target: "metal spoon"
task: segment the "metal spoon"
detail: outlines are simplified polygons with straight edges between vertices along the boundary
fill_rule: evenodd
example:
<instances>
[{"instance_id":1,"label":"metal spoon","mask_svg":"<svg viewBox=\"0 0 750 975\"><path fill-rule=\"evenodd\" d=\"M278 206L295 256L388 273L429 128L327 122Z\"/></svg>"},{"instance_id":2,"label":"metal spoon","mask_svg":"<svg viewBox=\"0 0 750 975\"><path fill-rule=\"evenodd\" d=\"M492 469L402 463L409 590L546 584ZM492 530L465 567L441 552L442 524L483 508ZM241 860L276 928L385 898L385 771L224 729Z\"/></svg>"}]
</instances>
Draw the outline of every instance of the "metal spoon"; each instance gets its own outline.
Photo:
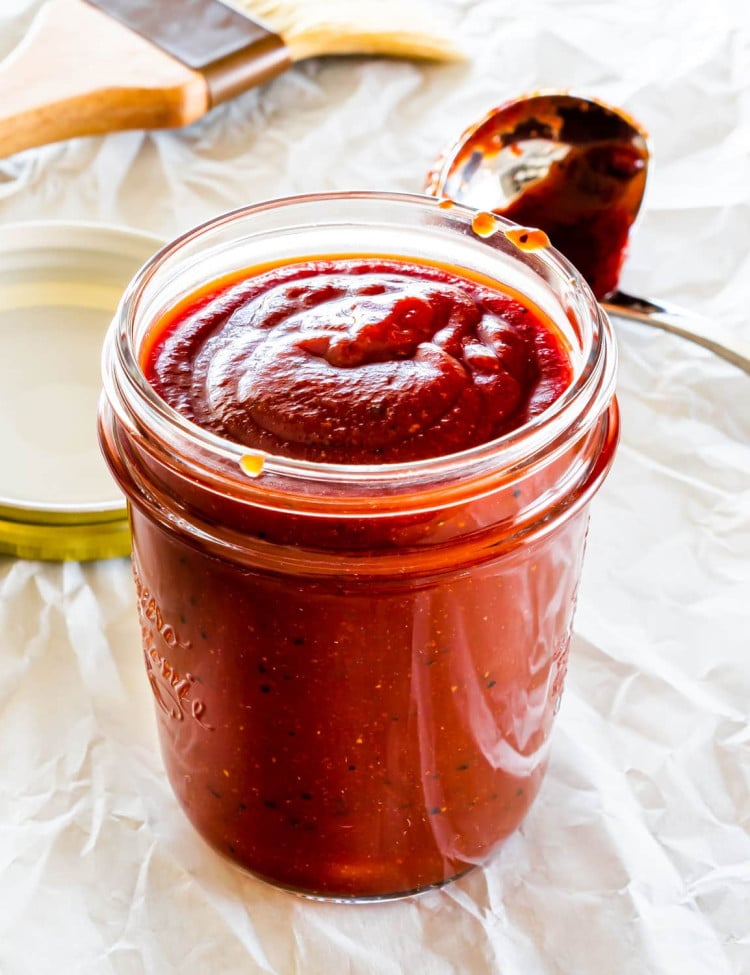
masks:
<instances>
[{"instance_id":1,"label":"metal spoon","mask_svg":"<svg viewBox=\"0 0 750 975\"><path fill-rule=\"evenodd\" d=\"M630 232L643 200L649 155L646 133L631 117L601 102L561 92L543 92L504 103L469 128L437 160L427 178L426 192L480 209L491 210L522 225L544 229L551 241L579 269L607 312L661 329L700 345L750 374L750 353L740 350L735 340L713 329L711 337L703 332L700 318L678 308L625 294L616 287Z\"/></svg>"}]
</instances>

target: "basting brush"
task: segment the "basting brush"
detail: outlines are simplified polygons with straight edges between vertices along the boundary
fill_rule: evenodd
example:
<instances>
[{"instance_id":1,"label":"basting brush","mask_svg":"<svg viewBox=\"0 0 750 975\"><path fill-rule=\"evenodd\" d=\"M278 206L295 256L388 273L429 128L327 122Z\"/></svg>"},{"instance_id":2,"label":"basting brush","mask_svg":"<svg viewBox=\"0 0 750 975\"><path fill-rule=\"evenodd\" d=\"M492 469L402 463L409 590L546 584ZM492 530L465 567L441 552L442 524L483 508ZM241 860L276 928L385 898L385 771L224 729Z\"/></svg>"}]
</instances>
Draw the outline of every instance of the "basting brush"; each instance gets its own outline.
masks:
<instances>
[{"instance_id":1,"label":"basting brush","mask_svg":"<svg viewBox=\"0 0 750 975\"><path fill-rule=\"evenodd\" d=\"M274 77L296 61L327 54L369 54L442 60L461 59L461 52L447 36L427 26L433 19L427 11L400 0L238 0L237 8L212 0L46 0L19 46L0 65L0 156L63 139L134 128L163 128L184 126L201 117L214 106Z\"/></svg>"}]
</instances>

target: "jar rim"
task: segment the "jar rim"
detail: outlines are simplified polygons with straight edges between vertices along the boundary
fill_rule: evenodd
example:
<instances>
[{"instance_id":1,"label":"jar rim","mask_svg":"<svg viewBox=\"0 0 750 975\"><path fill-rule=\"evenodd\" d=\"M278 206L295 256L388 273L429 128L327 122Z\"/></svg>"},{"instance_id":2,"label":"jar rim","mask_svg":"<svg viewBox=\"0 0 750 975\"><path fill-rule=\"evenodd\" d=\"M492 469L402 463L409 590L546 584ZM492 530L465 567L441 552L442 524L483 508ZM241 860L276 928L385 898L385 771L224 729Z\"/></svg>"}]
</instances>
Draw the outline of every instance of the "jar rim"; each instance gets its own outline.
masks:
<instances>
[{"instance_id":1,"label":"jar rim","mask_svg":"<svg viewBox=\"0 0 750 975\"><path fill-rule=\"evenodd\" d=\"M475 475L500 467L507 473L520 465L525 470L541 455L568 441L571 431L585 432L608 406L614 391L616 351L610 323L581 275L564 256L550 246L534 254L554 277L578 290L592 321L590 348L571 384L549 407L526 423L493 440L451 454L409 462L366 464L330 463L296 459L251 448L229 441L189 420L163 400L149 383L140 365L134 338L136 318L144 292L169 259L177 257L187 246L238 221L274 210L357 201L392 204L411 211L417 208L453 216L469 231L477 211L453 202L448 212L440 200L423 194L370 191L311 193L277 198L236 208L202 223L180 235L152 256L134 277L123 296L103 350L103 373L105 393L117 417L131 429L175 432L202 455L222 460L224 468L234 469L233 488L266 479L248 475L240 463L247 456L261 458L262 475L271 474L294 481L328 482L341 488L377 484L410 485ZM509 230L518 225L493 214L497 231L481 240L492 247L492 238ZM205 464L198 465L202 474L213 474Z\"/></svg>"}]
</instances>

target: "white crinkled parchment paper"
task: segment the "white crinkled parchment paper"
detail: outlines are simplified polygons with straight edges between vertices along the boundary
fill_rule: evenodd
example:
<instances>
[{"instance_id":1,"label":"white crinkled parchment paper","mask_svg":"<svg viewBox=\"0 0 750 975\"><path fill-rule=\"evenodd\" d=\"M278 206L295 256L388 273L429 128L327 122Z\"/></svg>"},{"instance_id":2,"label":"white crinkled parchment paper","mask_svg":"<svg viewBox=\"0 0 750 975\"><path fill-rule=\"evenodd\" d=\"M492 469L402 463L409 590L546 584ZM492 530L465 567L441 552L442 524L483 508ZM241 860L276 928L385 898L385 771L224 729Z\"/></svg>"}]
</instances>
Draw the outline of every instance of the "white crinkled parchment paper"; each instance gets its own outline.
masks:
<instances>
[{"instance_id":1,"label":"white crinkled parchment paper","mask_svg":"<svg viewBox=\"0 0 750 975\"><path fill-rule=\"evenodd\" d=\"M129 565L126 561L63 566L0 560L0 969L1 975L223 973L390 975L748 975L750 959L750 378L677 339L618 321L623 440L613 473L595 502L567 686L554 737L551 766L539 798L523 827L487 867L440 891L391 905L341 906L307 902L245 877L205 848L179 811L163 776L141 656ZM51 146L0 161L0 220L60 217L125 223L169 236L224 209L271 196L317 190L363 188L417 190L435 152L494 102L544 85L573 88L625 106L650 129L656 164L622 284L630 292L680 302L750 341L750 44L745 0L533 0L523 5L497 0L447 0L437 5L454 25L472 61L451 67L362 59L307 62L179 133L127 133ZM0 54L17 42L38 2L7 0L0 10Z\"/></svg>"}]
</instances>

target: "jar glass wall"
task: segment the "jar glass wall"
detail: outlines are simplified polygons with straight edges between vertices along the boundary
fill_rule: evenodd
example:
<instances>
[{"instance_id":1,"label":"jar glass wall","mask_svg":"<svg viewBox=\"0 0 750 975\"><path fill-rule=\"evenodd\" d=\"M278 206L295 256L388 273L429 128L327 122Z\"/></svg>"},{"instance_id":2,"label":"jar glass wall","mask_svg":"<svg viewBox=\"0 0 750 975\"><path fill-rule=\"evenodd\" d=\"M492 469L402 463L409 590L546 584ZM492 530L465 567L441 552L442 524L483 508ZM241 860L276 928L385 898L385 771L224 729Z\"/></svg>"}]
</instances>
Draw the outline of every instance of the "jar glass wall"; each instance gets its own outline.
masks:
<instances>
[{"instance_id":1,"label":"jar glass wall","mask_svg":"<svg viewBox=\"0 0 750 975\"><path fill-rule=\"evenodd\" d=\"M100 437L109 464L130 502L133 562L147 674L155 697L163 755L173 789L196 828L216 849L265 880L314 896L354 899L393 897L445 882L482 861L518 826L538 790L547 760L550 731L562 688L591 497L611 465L619 425L613 393L615 356L610 326L580 277L555 251L521 252L502 232L481 238L472 229L472 212L420 197L365 193L293 198L239 210L198 228L165 249L142 270L127 292L106 343ZM322 464L273 456L258 457L259 477L242 468L249 451L201 429L168 407L148 385L139 362L144 343L164 311L210 282L242 268L326 255L379 256L433 262L481 274L512 288L554 322L569 348L574 377L568 389L540 417L491 443L433 460L367 466Z\"/></svg>"}]
</instances>

